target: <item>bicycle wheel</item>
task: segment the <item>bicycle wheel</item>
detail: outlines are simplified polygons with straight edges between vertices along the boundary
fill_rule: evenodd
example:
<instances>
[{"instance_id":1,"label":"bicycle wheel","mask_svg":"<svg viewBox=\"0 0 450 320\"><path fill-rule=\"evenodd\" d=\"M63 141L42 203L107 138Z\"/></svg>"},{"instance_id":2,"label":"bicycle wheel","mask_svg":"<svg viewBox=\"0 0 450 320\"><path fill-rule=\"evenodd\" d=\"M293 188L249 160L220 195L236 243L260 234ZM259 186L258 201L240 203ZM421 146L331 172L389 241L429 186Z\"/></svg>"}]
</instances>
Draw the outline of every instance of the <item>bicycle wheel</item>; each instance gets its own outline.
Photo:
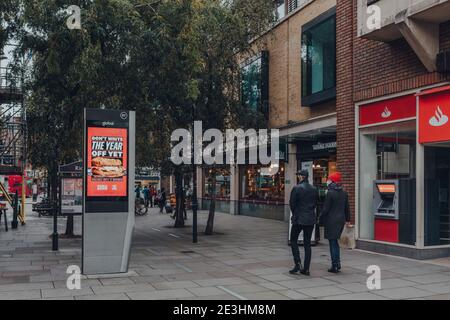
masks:
<instances>
[{"instance_id":1,"label":"bicycle wheel","mask_svg":"<svg viewBox=\"0 0 450 320\"><path fill-rule=\"evenodd\" d=\"M148 209L144 204L143 202L139 201L138 200L135 204L135 214L138 216L142 216L147 214L148 210Z\"/></svg>"}]
</instances>

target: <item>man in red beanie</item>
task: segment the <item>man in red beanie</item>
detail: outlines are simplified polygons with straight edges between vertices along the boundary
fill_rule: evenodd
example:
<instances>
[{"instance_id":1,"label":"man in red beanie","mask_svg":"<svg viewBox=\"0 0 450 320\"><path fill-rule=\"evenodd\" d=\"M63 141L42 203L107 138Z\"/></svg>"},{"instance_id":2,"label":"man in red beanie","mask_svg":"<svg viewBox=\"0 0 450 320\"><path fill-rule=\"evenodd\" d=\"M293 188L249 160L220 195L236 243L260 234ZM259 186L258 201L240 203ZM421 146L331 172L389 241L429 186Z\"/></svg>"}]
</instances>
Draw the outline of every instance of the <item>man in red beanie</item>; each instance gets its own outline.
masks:
<instances>
[{"instance_id":1,"label":"man in red beanie","mask_svg":"<svg viewBox=\"0 0 450 320\"><path fill-rule=\"evenodd\" d=\"M332 273L338 273L341 268L340 253L339 240L342 234L344 227L350 220L350 211L348 195L342 188L342 176L338 171L328 177L328 190L320 218L320 223L324 225L325 233L325 238L329 240L331 260L332 260L332 266L328 271Z\"/></svg>"}]
</instances>

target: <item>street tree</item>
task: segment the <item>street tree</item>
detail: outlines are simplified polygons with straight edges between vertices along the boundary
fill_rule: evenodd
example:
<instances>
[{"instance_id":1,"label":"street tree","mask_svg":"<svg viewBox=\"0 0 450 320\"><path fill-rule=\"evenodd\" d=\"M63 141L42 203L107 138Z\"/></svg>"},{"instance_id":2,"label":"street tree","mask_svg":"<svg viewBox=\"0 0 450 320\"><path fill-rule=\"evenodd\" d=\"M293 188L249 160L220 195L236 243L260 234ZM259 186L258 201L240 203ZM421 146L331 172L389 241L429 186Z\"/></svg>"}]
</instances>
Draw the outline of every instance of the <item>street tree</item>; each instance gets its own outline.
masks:
<instances>
[{"instance_id":1,"label":"street tree","mask_svg":"<svg viewBox=\"0 0 450 320\"><path fill-rule=\"evenodd\" d=\"M202 121L204 130L215 128L224 131L229 128L254 128L266 125L264 118L260 112L250 110L240 102L240 63L242 57L251 56L263 47L266 43L253 44L253 40L267 30L274 21L274 9L272 1L258 0L245 0L225 1L217 0L215 1L201 1L196 12L192 35L195 51L201 63L197 74L199 94L195 102L195 119ZM215 178L217 170L215 165L210 170L212 177L210 184L212 188L209 193L211 197L211 201L205 235L213 235L215 213L216 183Z\"/></svg>"},{"instance_id":2,"label":"street tree","mask_svg":"<svg viewBox=\"0 0 450 320\"><path fill-rule=\"evenodd\" d=\"M51 199L56 200L58 164L80 160L82 153L82 117L84 108L128 109L137 111L137 165L160 168L163 174L175 174L177 199L175 227L184 227L182 176L193 169L189 166L175 166L169 160L171 149L170 135L177 128L190 128L194 119L203 121L204 129L255 126L260 116L242 108L239 97L239 63L237 56L249 53L253 48L251 40L266 30L273 21L273 3L265 0L236 0L232 1L210 0L152 0L70 1L81 7L81 29L72 29L67 27L69 1L21 1L21 13L16 20L15 36L19 45L16 54L21 55L31 51L33 55L32 69L26 85L30 93L27 100L29 157L33 165L46 168L49 174ZM212 234L214 211L212 209L206 234Z\"/></svg>"}]
</instances>

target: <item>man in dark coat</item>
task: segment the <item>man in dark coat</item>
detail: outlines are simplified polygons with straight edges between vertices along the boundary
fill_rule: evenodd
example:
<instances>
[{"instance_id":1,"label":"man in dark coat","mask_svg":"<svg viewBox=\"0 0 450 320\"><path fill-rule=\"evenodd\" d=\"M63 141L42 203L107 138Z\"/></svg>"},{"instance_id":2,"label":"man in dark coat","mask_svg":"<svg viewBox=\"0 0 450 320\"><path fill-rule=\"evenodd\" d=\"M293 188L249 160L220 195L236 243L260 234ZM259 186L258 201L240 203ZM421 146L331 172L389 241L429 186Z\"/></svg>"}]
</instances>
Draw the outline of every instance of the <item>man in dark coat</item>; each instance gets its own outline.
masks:
<instances>
[{"instance_id":1,"label":"man in dark coat","mask_svg":"<svg viewBox=\"0 0 450 320\"><path fill-rule=\"evenodd\" d=\"M300 273L305 275L309 275L309 271L311 259L311 240L314 227L317 221L316 210L318 195L317 189L310 184L308 180L309 174L307 170L303 170L298 173L300 183L292 189L290 200L290 207L292 214L292 224L290 242L295 265L293 269L289 271L292 274ZM305 256L304 267L301 269L301 261L298 243L299 234L303 231Z\"/></svg>"},{"instance_id":2,"label":"man in dark coat","mask_svg":"<svg viewBox=\"0 0 450 320\"><path fill-rule=\"evenodd\" d=\"M329 240L331 260L332 260L332 266L328 271L332 273L338 273L341 269L339 241L346 223L349 223L350 219L350 211L348 195L343 189L341 183L341 174L337 172L329 176L327 184L328 184L328 190L323 208L320 217L320 222L324 227L325 235L324 233L325 238Z\"/></svg>"}]
</instances>

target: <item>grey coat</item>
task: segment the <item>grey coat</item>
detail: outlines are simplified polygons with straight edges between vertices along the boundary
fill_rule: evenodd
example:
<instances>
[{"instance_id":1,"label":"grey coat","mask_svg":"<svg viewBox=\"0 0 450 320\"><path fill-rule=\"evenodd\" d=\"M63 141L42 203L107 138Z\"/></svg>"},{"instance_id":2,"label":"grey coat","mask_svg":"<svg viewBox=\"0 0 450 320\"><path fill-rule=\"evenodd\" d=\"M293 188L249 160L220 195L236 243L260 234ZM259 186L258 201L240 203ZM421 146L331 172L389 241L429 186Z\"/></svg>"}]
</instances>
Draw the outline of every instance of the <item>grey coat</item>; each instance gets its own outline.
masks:
<instances>
[{"instance_id":1,"label":"grey coat","mask_svg":"<svg viewBox=\"0 0 450 320\"><path fill-rule=\"evenodd\" d=\"M316 209L318 198L318 193L317 189L304 180L298 185L294 187L291 193L290 200L290 208L292 212L292 224L311 226L309 225L315 225L317 222L317 218Z\"/></svg>"},{"instance_id":2,"label":"grey coat","mask_svg":"<svg viewBox=\"0 0 450 320\"><path fill-rule=\"evenodd\" d=\"M320 222L324 227L325 235L324 233L325 239L340 239L346 222L350 222L350 209L349 205L348 194L340 187L335 185L331 185L326 197L325 201L320 217Z\"/></svg>"}]
</instances>

